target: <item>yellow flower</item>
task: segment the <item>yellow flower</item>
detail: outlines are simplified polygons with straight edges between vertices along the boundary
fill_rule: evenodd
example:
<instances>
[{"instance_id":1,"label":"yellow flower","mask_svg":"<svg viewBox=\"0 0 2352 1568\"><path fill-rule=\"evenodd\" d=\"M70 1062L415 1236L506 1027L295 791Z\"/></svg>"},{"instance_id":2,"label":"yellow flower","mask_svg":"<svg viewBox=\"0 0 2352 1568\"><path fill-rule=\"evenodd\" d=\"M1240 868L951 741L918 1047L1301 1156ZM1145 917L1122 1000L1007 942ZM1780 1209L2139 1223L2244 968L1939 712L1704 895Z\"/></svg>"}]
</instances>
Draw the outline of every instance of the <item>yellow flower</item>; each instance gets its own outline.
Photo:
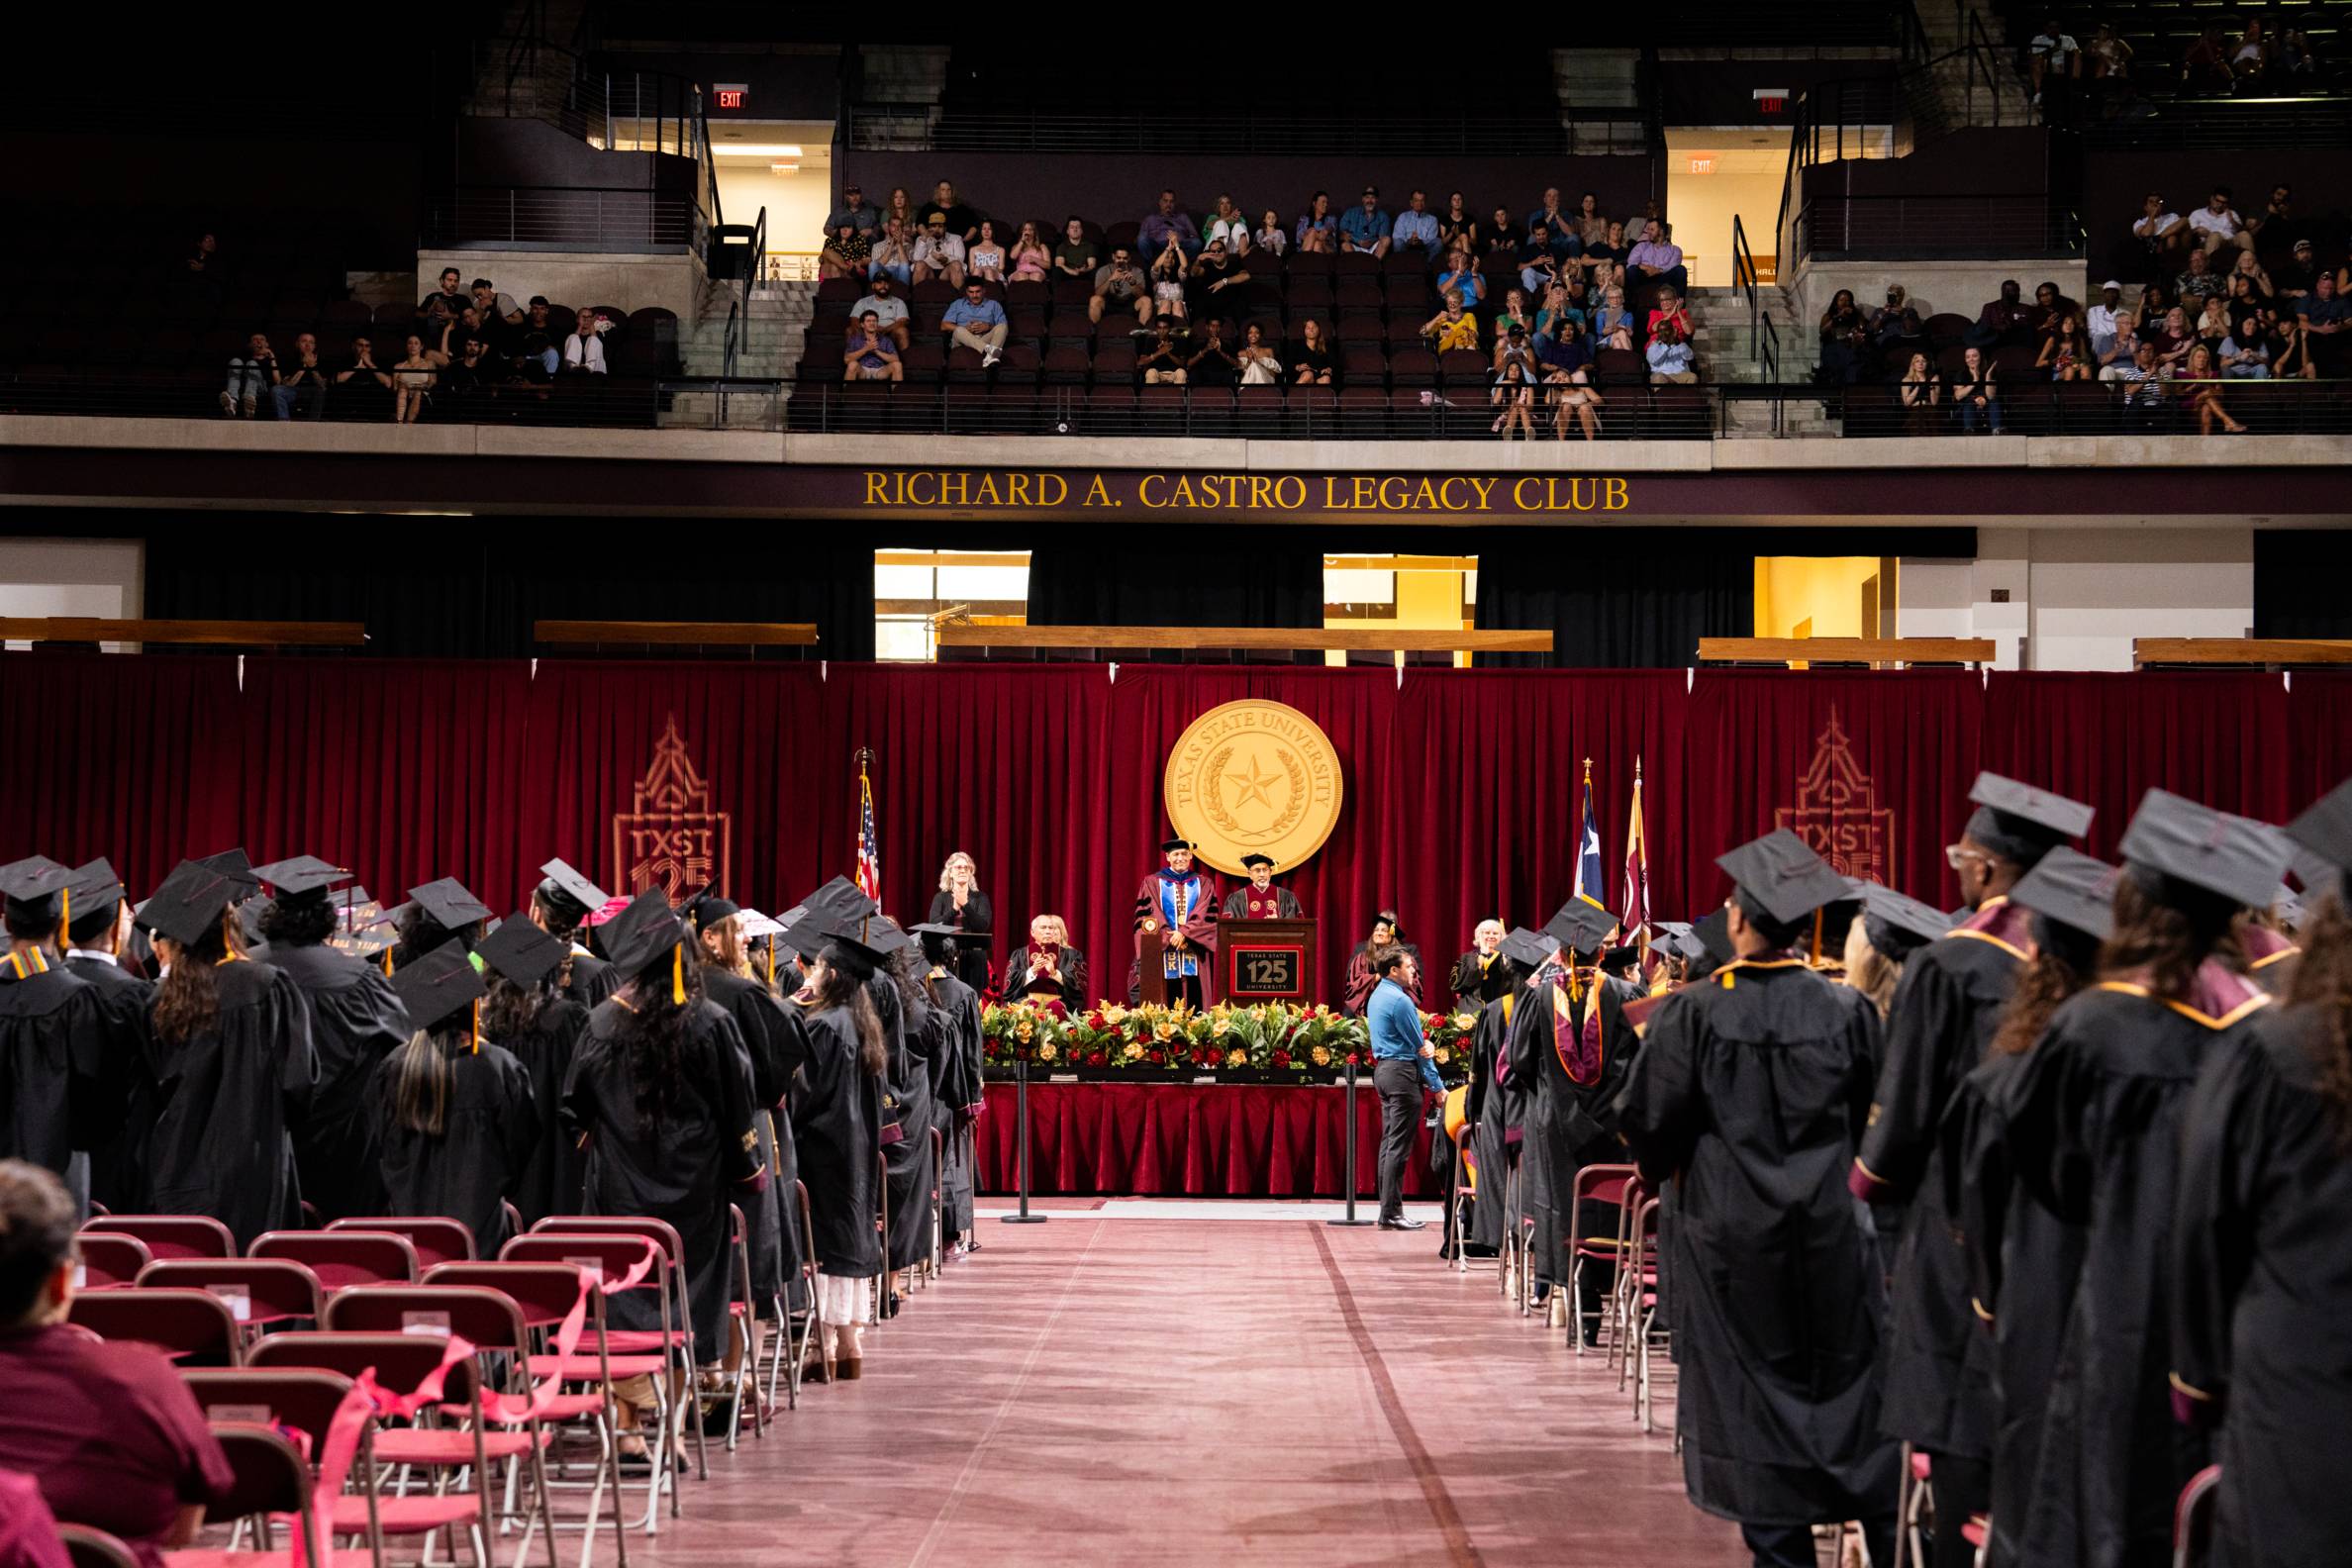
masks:
<instances>
[{"instance_id":1,"label":"yellow flower","mask_svg":"<svg viewBox=\"0 0 2352 1568\"><path fill-rule=\"evenodd\" d=\"M1243 1049L1235 1048L1228 1052L1225 1058L1225 1065L1229 1067L1240 1067L1247 1064L1247 1054Z\"/></svg>"},{"instance_id":2,"label":"yellow flower","mask_svg":"<svg viewBox=\"0 0 2352 1568\"><path fill-rule=\"evenodd\" d=\"M1018 1026L1015 1032L1018 1040L1025 1042L1030 1041L1034 1033L1033 1026L1029 1020L1024 1019Z\"/></svg>"},{"instance_id":3,"label":"yellow flower","mask_svg":"<svg viewBox=\"0 0 2352 1568\"><path fill-rule=\"evenodd\" d=\"M1327 1066L1331 1059L1330 1053L1326 1047L1319 1044L1310 1051L1310 1060L1318 1067Z\"/></svg>"},{"instance_id":4,"label":"yellow flower","mask_svg":"<svg viewBox=\"0 0 2352 1568\"><path fill-rule=\"evenodd\" d=\"M1051 1061L1055 1059L1056 1051L1055 1046L1049 1041L1038 1046L1036 1053L1037 1057L1040 1061Z\"/></svg>"},{"instance_id":5,"label":"yellow flower","mask_svg":"<svg viewBox=\"0 0 2352 1568\"><path fill-rule=\"evenodd\" d=\"M1441 1065L1449 1063L1452 1058L1450 1048L1443 1046L1434 1047L1433 1060L1436 1064Z\"/></svg>"},{"instance_id":6,"label":"yellow flower","mask_svg":"<svg viewBox=\"0 0 2352 1568\"><path fill-rule=\"evenodd\" d=\"M1125 1006L1114 1005L1104 1009L1103 1014L1106 1024L1115 1026L1124 1021L1128 1015L1128 1011Z\"/></svg>"},{"instance_id":7,"label":"yellow flower","mask_svg":"<svg viewBox=\"0 0 2352 1568\"><path fill-rule=\"evenodd\" d=\"M1475 1027L1476 1019L1474 1015L1465 1012L1454 1016L1453 1023L1455 1027L1462 1029L1469 1029Z\"/></svg>"},{"instance_id":8,"label":"yellow flower","mask_svg":"<svg viewBox=\"0 0 2352 1568\"><path fill-rule=\"evenodd\" d=\"M1227 1033L1229 1020L1222 1015L1213 1020L1212 1033L1216 1036L1221 1038Z\"/></svg>"},{"instance_id":9,"label":"yellow flower","mask_svg":"<svg viewBox=\"0 0 2352 1568\"><path fill-rule=\"evenodd\" d=\"M1166 1022L1160 1022L1153 1032L1153 1038L1163 1042L1173 1039L1178 1031L1173 1024ZM1139 1053L1140 1046L1132 1047Z\"/></svg>"},{"instance_id":10,"label":"yellow flower","mask_svg":"<svg viewBox=\"0 0 2352 1568\"><path fill-rule=\"evenodd\" d=\"M1125 1049L1124 1054L1127 1060L1136 1060L1141 1058L1144 1052L1144 1046L1139 1042L1129 1042Z\"/></svg>"}]
</instances>

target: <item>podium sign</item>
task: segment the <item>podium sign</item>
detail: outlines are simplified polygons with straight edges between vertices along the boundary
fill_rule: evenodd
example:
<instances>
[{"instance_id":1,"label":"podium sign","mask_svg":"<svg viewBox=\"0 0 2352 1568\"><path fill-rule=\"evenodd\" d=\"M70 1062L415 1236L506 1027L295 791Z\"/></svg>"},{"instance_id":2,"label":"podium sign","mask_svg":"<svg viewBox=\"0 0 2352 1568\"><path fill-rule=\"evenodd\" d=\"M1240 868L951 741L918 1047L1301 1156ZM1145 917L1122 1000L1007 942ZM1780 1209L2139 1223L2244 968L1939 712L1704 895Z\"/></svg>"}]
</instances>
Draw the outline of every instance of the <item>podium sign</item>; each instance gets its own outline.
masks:
<instances>
[{"instance_id":1,"label":"podium sign","mask_svg":"<svg viewBox=\"0 0 2352 1568\"><path fill-rule=\"evenodd\" d=\"M1222 998L1236 1003L1306 1000L1316 961L1316 925L1308 920L1234 920L1220 923L1219 962Z\"/></svg>"}]
</instances>

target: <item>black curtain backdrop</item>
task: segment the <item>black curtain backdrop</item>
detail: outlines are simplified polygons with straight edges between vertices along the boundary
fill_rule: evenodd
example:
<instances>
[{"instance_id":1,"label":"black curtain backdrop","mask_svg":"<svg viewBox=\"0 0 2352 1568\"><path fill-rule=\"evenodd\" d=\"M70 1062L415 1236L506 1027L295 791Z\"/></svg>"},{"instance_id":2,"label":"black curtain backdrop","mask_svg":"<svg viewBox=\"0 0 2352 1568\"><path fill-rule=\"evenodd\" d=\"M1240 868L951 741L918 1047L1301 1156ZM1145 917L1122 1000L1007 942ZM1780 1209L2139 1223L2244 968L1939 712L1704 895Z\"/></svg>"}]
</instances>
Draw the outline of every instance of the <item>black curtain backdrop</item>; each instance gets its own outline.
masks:
<instances>
[{"instance_id":1,"label":"black curtain backdrop","mask_svg":"<svg viewBox=\"0 0 2352 1568\"><path fill-rule=\"evenodd\" d=\"M2352 572L2352 530L2279 530L2254 533L2254 636L2262 637L2352 637L2352 598L2344 591L2348 572Z\"/></svg>"},{"instance_id":2,"label":"black curtain backdrop","mask_svg":"<svg viewBox=\"0 0 2352 1568\"><path fill-rule=\"evenodd\" d=\"M1054 529L1031 535L1028 619L1034 625L1321 628L1323 608L1323 556L1343 543L1329 529L1169 528L1158 530Z\"/></svg>"}]
</instances>

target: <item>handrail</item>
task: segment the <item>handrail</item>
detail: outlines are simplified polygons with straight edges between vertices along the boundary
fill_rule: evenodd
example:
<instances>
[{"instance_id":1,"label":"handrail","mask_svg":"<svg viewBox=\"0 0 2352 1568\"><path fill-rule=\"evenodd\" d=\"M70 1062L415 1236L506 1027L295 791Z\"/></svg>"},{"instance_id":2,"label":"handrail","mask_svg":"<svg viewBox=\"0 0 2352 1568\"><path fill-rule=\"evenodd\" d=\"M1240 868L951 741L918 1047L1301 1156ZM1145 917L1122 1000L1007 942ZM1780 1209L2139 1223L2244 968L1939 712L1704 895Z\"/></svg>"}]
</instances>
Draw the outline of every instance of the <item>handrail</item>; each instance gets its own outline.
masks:
<instances>
[{"instance_id":1,"label":"handrail","mask_svg":"<svg viewBox=\"0 0 2352 1568\"><path fill-rule=\"evenodd\" d=\"M1733 288L1740 290L1748 307L1751 342L1751 356L1761 365L1765 382L1778 382L1778 352L1777 330L1764 309L1759 286L1760 276L1739 215L1734 214L1732 235Z\"/></svg>"}]
</instances>

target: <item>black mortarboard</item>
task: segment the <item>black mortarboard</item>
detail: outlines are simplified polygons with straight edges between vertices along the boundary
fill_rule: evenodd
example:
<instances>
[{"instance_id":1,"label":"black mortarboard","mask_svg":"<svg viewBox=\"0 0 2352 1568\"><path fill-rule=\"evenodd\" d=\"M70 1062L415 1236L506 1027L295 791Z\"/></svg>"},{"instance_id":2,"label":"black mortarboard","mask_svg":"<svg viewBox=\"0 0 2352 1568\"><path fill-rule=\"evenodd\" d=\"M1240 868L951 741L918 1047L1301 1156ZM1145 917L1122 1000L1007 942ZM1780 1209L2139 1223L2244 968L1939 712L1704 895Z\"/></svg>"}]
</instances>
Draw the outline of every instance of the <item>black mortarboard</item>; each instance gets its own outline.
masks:
<instances>
[{"instance_id":1,"label":"black mortarboard","mask_svg":"<svg viewBox=\"0 0 2352 1568\"><path fill-rule=\"evenodd\" d=\"M1171 837L1161 842L1160 849L1163 854L1170 853L1180 850L1192 850L1195 846L1190 840L1180 837Z\"/></svg>"},{"instance_id":2,"label":"black mortarboard","mask_svg":"<svg viewBox=\"0 0 2352 1568\"><path fill-rule=\"evenodd\" d=\"M327 937L327 945L355 957L372 958L394 945L397 939L391 931L380 927L346 931L340 931Z\"/></svg>"},{"instance_id":3,"label":"black mortarboard","mask_svg":"<svg viewBox=\"0 0 2352 1568\"><path fill-rule=\"evenodd\" d=\"M410 896L437 924L451 931L459 931L489 917L493 913L454 878L445 877L408 890Z\"/></svg>"},{"instance_id":4,"label":"black mortarboard","mask_svg":"<svg viewBox=\"0 0 2352 1568\"><path fill-rule=\"evenodd\" d=\"M450 944L420 956L398 970L391 982L414 1028L431 1030L487 994L481 976L463 948Z\"/></svg>"},{"instance_id":5,"label":"black mortarboard","mask_svg":"<svg viewBox=\"0 0 2352 1568\"><path fill-rule=\"evenodd\" d=\"M1752 915L1760 913L1785 927L1828 905L1854 897L1845 879L1832 870L1789 829L1779 829L1717 857L1716 864L1735 882L1742 908Z\"/></svg>"},{"instance_id":6,"label":"black mortarboard","mask_svg":"<svg viewBox=\"0 0 2352 1568\"><path fill-rule=\"evenodd\" d=\"M883 954L859 938L853 925L849 928L828 927L825 931L820 953L829 965L842 970L860 982L870 979L883 961Z\"/></svg>"},{"instance_id":7,"label":"black mortarboard","mask_svg":"<svg viewBox=\"0 0 2352 1568\"><path fill-rule=\"evenodd\" d=\"M1277 863L1272 857L1260 852L1253 852L1241 857L1240 864L1246 868L1263 865L1270 869Z\"/></svg>"},{"instance_id":8,"label":"black mortarboard","mask_svg":"<svg viewBox=\"0 0 2352 1568\"><path fill-rule=\"evenodd\" d=\"M80 937L107 929L114 921L116 908L128 894L107 857L100 856L75 869L69 890L71 936Z\"/></svg>"},{"instance_id":9,"label":"black mortarboard","mask_svg":"<svg viewBox=\"0 0 2352 1568\"><path fill-rule=\"evenodd\" d=\"M259 900L249 900L237 906L236 914L248 957L255 956L256 950L266 945L263 930L263 920L270 907L270 903Z\"/></svg>"},{"instance_id":10,"label":"black mortarboard","mask_svg":"<svg viewBox=\"0 0 2352 1568\"><path fill-rule=\"evenodd\" d=\"M2147 868L2253 908L2267 909L2293 854L2294 841L2278 829L2251 819L2220 812L2161 789L2151 789L2143 798L2119 846L2124 859L2135 866Z\"/></svg>"},{"instance_id":11,"label":"black mortarboard","mask_svg":"<svg viewBox=\"0 0 2352 1568\"><path fill-rule=\"evenodd\" d=\"M1610 947L1602 956L1600 967L1605 970L1614 971L1640 957L1641 949L1638 944L1626 944Z\"/></svg>"},{"instance_id":12,"label":"black mortarboard","mask_svg":"<svg viewBox=\"0 0 2352 1568\"><path fill-rule=\"evenodd\" d=\"M558 966L566 955L566 945L531 922L526 912L518 911L476 946L476 955L518 986L531 987Z\"/></svg>"},{"instance_id":13,"label":"black mortarboard","mask_svg":"<svg viewBox=\"0 0 2352 1568\"><path fill-rule=\"evenodd\" d=\"M255 867L252 874L259 881L274 889L280 901L323 898L332 886L350 879L351 872L317 857L305 854Z\"/></svg>"},{"instance_id":14,"label":"black mortarboard","mask_svg":"<svg viewBox=\"0 0 2352 1568\"><path fill-rule=\"evenodd\" d=\"M880 957L888 958L909 944L909 939L904 930L886 916L877 915L865 923L864 942Z\"/></svg>"},{"instance_id":15,"label":"black mortarboard","mask_svg":"<svg viewBox=\"0 0 2352 1568\"><path fill-rule=\"evenodd\" d=\"M634 977L669 955L672 949L687 939L687 930L659 891L649 890L641 894L600 929L599 939L609 960L625 975Z\"/></svg>"},{"instance_id":16,"label":"black mortarboard","mask_svg":"<svg viewBox=\"0 0 2352 1568\"><path fill-rule=\"evenodd\" d=\"M2314 899L2326 893L2334 892L2341 898L2343 884L2347 873L2331 860L2305 846L2300 847L2291 868L2308 898Z\"/></svg>"},{"instance_id":17,"label":"black mortarboard","mask_svg":"<svg viewBox=\"0 0 2352 1568\"><path fill-rule=\"evenodd\" d=\"M382 910L368 926L396 931L404 919L420 907L413 901L407 901L388 910ZM369 929L365 925L360 929Z\"/></svg>"},{"instance_id":18,"label":"black mortarboard","mask_svg":"<svg viewBox=\"0 0 2352 1568\"><path fill-rule=\"evenodd\" d=\"M75 875L72 870L45 856L36 855L9 865L0 875L0 893L5 893L8 921L22 927L37 927L45 932L51 931L64 920L64 910Z\"/></svg>"},{"instance_id":19,"label":"black mortarboard","mask_svg":"<svg viewBox=\"0 0 2352 1568\"><path fill-rule=\"evenodd\" d=\"M142 907L139 919L155 934L189 947L218 928L222 914L252 886L242 876L200 861L182 861Z\"/></svg>"},{"instance_id":20,"label":"black mortarboard","mask_svg":"<svg viewBox=\"0 0 2352 1568\"><path fill-rule=\"evenodd\" d=\"M1981 808L1970 817L1965 833L1988 850L2028 868L2049 848L2087 833L2095 816L2095 808L1988 771L1979 774L1968 798Z\"/></svg>"},{"instance_id":21,"label":"black mortarboard","mask_svg":"<svg viewBox=\"0 0 2352 1568\"><path fill-rule=\"evenodd\" d=\"M726 919L740 912L740 906L714 891L714 884L706 884L704 888L686 899L679 910L698 933L707 931Z\"/></svg>"},{"instance_id":22,"label":"black mortarboard","mask_svg":"<svg viewBox=\"0 0 2352 1568\"><path fill-rule=\"evenodd\" d=\"M554 858L539 868L544 879L539 891L551 905L572 907L561 911L575 919L602 906L610 898L606 892L561 858Z\"/></svg>"},{"instance_id":23,"label":"black mortarboard","mask_svg":"<svg viewBox=\"0 0 2352 1568\"><path fill-rule=\"evenodd\" d=\"M2044 918L2103 941L2112 933L2112 896L2121 873L2117 868L2061 844L2048 851L2010 890L2009 900Z\"/></svg>"},{"instance_id":24,"label":"black mortarboard","mask_svg":"<svg viewBox=\"0 0 2352 1568\"><path fill-rule=\"evenodd\" d=\"M808 897L804 907L814 912L821 912L833 918L835 922L856 922L875 912L875 904L848 877L836 876Z\"/></svg>"},{"instance_id":25,"label":"black mortarboard","mask_svg":"<svg viewBox=\"0 0 2352 1568\"><path fill-rule=\"evenodd\" d=\"M1653 945L1671 956L1690 958L1699 956L1705 949L1698 939L1691 925L1685 922L1654 922L1654 927L1659 935Z\"/></svg>"},{"instance_id":26,"label":"black mortarboard","mask_svg":"<svg viewBox=\"0 0 2352 1568\"><path fill-rule=\"evenodd\" d=\"M823 914L804 910L797 919L784 922L775 938L778 944L806 958L814 958L822 955L827 941L828 920Z\"/></svg>"},{"instance_id":27,"label":"black mortarboard","mask_svg":"<svg viewBox=\"0 0 2352 1568\"><path fill-rule=\"evenodd\" d=\"M1522 928L1515 928L1505 936L1498 949L1501 954L1522 970L1530 972L1539 967L1557 950L1558 942L1546 933Z\"/></svg>"},{"instance_id":28,"label":"black mortarboard","mask_svg":"<svg viewBox=\"0 0 2352 1568\"><path fill-rule=\"evenodd\" d=\"M1728 912L1726 908L1718 908L1693 925L1693 932L1699 939L1701 953L1693 956L1712 956L1718 964L1731 962L1738 956L1728 931Z\"/></svg>"},{"instance_id":29,"label":"black mortarboard","mask_svg":"<svg viewBox=\"0 0 2352 1568\"><path fill-rule=\"evenodd\" d=\"M2308 854L2297 856L2296 867L2308 890L2313 886L2313 875L2303 870L2314 855L2339 878L2342 872L2352 868L2352 778L2341 783L2287 825L2284 832Z\"/></svg>"},{"instance_id":30,"label":"black mortarboard","mask_svg":"<svg viewBox=\"0 0 2352 1568\"><path fill-rule=\"evenodd\" d=\"M246 894L253 890L252 866L245 850L240 846L197 858L196 864L224 873L243 881Z\"/></svg>"},{"instance_id":31,"label":"black mortarboard","mask_svg":"<svg viewBox=\"0 0 2352 1568\"><path fill-rule=\"evenodd\" d=\"M1570 897L1546 924L1542 931L1562 945L1579 952L1591 953L1599 949L1617 925L1616 918L1605 909L1582 896Z\"/></svg>"},{"instance_id":32,"label":"black mortarboard","mask_svg":"<svg viewBox=\"0 0 2352 1568\"><path fill-rule=\"evenodd\" d=\"M1865 882L1862 889L1864 926L1870 943L1877 951L1891 957L1899 956L1947 932L1954 923L1944 912L1875 882Z\"/></svg>"}]
</instances>

